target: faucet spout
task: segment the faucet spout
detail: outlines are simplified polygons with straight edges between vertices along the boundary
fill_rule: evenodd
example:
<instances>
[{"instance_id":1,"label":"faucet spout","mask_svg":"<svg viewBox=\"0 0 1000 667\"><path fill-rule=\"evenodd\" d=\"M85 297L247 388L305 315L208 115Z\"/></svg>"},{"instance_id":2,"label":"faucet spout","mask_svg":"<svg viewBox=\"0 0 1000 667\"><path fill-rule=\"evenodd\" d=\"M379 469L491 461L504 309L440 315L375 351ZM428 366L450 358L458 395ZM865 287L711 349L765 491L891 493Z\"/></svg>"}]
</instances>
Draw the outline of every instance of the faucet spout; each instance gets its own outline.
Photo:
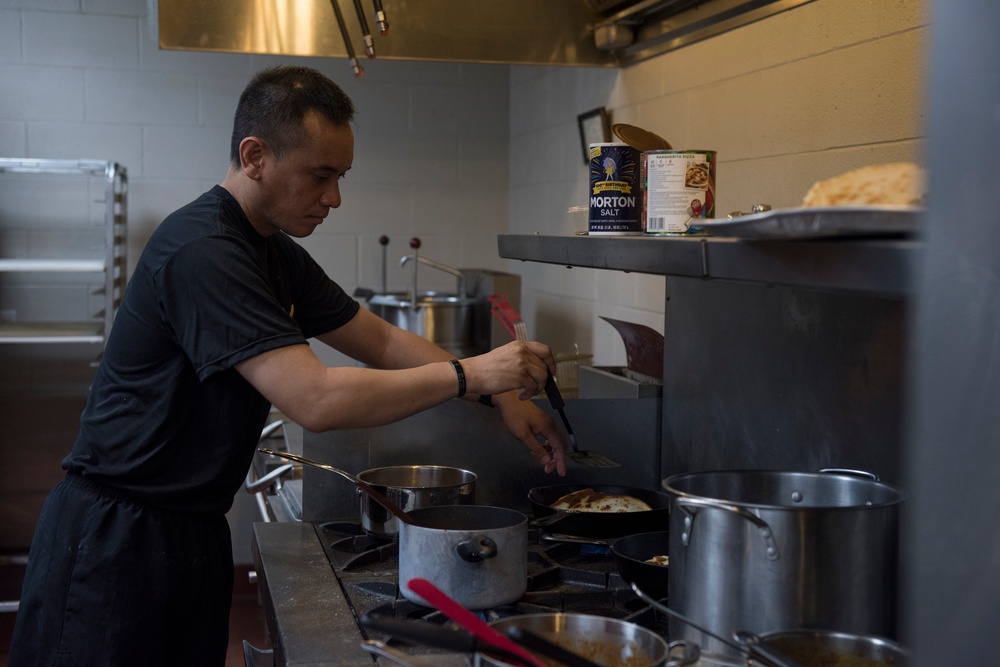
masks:
<instances>
[{"instance_id":1,"label":"faucet spout","mask_svg":"<svg viewBox=\"0 0 1000 667\"><path fill-rule=\"evenodd\" d=\"M457 281L457 291L459 296L466 297L466 276L462 271L437 261L427 258L423 256L417 255L416 260L417 262L450 274L456 277ZM405 255L400 260L400 267L404 266L410 261L414 259L414 255Z\"/></svg>"}]
</instances>

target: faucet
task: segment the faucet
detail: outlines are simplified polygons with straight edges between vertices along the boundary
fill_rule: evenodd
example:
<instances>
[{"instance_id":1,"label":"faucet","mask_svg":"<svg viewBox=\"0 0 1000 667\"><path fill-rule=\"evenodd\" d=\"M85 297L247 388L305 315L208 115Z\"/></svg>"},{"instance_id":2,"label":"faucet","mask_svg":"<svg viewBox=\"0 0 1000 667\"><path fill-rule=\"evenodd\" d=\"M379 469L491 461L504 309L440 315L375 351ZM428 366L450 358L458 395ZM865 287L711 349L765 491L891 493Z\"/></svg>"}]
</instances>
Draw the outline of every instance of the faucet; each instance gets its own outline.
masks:
<instances>
[{"instance_id":1,"label":"faucet","mask_svg":"<svg viewBox=\"0 0 1000 667\"><path fill-rule=\"evenodd\" d=\"M400 260L400 267L405 266L407 262L415 259L420 264L424 264L431 267L453 275L457 278L457 292L460 297L466 297L466 276L462 271L437 261L415 254L413 255L405 255Z\"/></svg>"}]
</instances>

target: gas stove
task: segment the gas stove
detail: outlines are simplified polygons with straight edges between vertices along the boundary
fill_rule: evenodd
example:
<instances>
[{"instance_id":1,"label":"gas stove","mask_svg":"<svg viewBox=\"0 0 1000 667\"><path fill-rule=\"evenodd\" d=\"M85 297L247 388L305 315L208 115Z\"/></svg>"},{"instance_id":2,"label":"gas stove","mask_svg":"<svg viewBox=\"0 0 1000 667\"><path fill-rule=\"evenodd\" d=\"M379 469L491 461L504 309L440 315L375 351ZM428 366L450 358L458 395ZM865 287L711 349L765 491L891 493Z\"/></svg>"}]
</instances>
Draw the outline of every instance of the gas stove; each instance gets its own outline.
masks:
<instances>
[{"instance_id":1,"label":"gas stove","mask_svg":"<svg viewBox=\"0 0 1000 667\"><path fill-rule=\"evenodd\" d=\"M524 614L561 612L590 614L631 622L666 636L668 619L637 597L620 575L614 558L606 546L549 541L538 529L530 529L528 541L528 580L525 594L513 603L476 611L487 622ZM436 610L415 604L401 596L398 578L398 540L377 537L364 533L358 523L330 522L313 524L324 551L356 620L367 614L400 619L414 619L444 625L450 625L450 620ZM366 638L379 640L409 655L433 656L435 665L472 665L471 656L451 653L434 647L418 646L364 628L359 625L360 633Z\"/></svg>"}]
</instances>

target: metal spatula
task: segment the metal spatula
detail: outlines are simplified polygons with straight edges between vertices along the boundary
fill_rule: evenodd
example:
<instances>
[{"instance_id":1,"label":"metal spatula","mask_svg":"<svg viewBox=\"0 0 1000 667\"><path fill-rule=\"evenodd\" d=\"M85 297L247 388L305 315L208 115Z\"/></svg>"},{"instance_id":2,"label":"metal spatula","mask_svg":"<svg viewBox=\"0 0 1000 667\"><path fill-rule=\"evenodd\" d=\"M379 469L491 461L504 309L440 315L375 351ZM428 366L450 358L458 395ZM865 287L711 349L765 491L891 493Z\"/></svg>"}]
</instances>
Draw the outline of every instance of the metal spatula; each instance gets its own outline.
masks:
<instances>
[{"instance_id":1,"label":"metal spatula","mask_svg":"<svg viewBox=\"0 0 1000 667\"><path fill-rule=\"evenodd\" d=\"M572 450L567 453L570 460L586 467L618 467L620 464L598 453L588 450L580 450L569 422L564 411L565 404L554 378L550 373L546 381L545 392L552 408L558 412L565 427Z\"/></svg>"}]
</instances>

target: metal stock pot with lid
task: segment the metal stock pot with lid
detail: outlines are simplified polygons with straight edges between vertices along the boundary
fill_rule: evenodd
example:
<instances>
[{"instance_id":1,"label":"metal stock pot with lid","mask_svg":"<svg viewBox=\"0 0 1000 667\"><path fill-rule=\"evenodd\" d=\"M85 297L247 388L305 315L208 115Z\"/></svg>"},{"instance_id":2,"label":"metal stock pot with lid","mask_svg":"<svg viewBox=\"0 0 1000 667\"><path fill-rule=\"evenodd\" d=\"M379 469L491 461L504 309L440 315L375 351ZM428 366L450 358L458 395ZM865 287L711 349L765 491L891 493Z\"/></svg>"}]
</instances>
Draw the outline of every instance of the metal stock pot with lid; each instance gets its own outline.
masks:
<instances>
[{"instance_id":1,"label":"metal stock pot with lid","mask_svg":"<svg viewBox=\"0 0 1000 667\"><path fill-rule=\"evenodd\" d=\"M823 471L818 473L754 470L685 473L668 478L662 484L671 497L669 586L671 606L699 625L723 637L741 630L761 634L786 628L809 627L892 638L897 634L897 607L899 532L899 509L905 494L897 487L878 481L876 476L848 471ZM703 644L703 650L731 654L732 649L706 638L688 626L671 622L671 637Z\"/></svg>"}]
</instances>

